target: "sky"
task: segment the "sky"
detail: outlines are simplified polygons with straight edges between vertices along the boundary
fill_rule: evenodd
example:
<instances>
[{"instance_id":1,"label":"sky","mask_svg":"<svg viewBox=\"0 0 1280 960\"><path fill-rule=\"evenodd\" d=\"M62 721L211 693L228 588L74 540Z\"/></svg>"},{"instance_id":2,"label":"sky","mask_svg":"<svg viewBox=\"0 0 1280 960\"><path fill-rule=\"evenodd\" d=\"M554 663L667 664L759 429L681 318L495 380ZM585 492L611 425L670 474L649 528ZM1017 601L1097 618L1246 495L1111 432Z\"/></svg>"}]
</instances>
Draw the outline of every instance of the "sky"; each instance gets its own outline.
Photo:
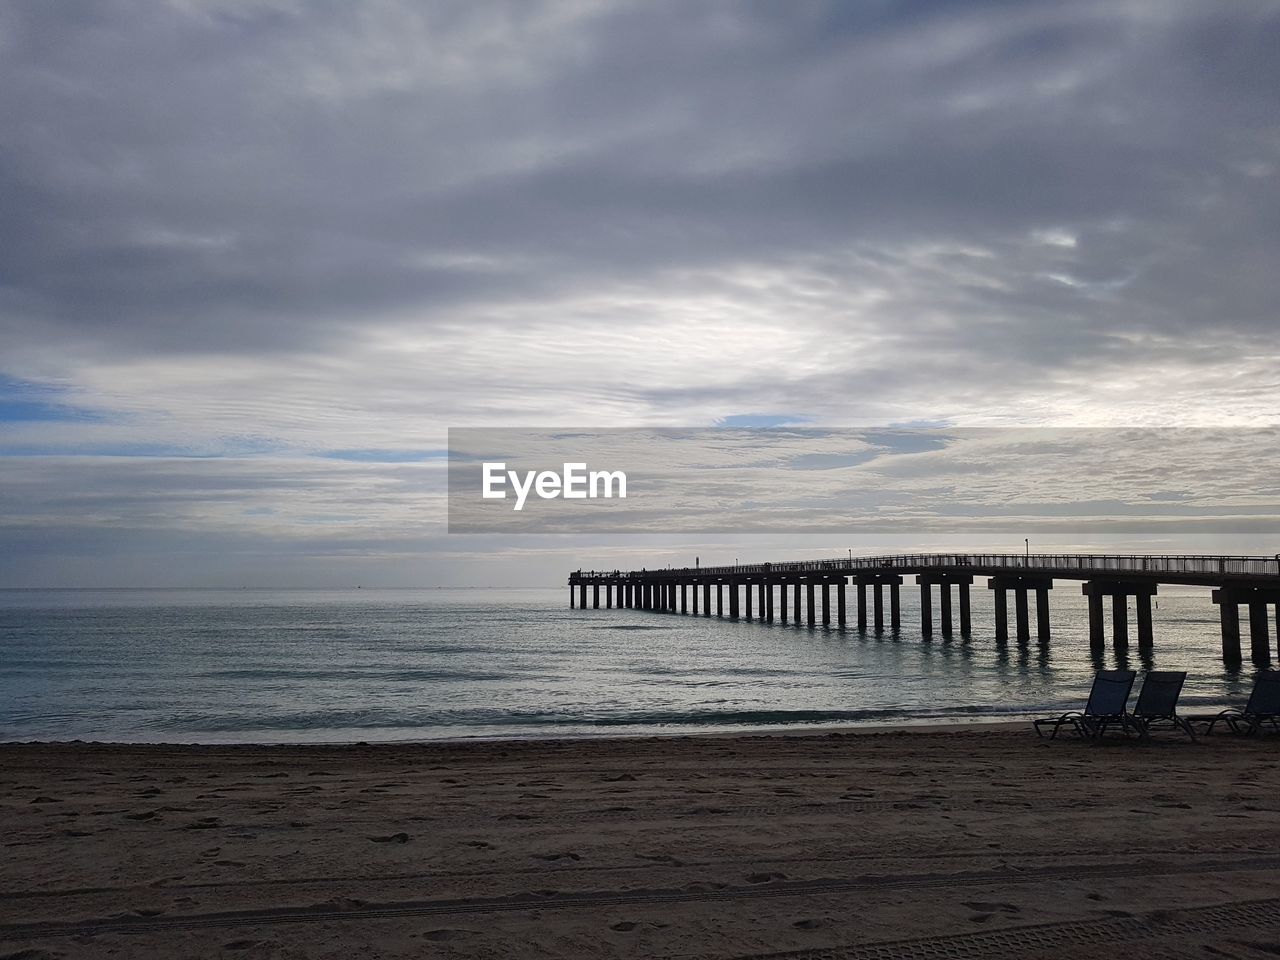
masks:
<instances>
[{"instance_id":1,"label":"sky","mask_svg":"<svg viewBox=\"0 0 1280 960\"><path fill-rule=\"evenodd\" d=\"M1280 420L1280 110L1280 4L1273 0L774 2L163 2L14 0L0 13L0 586L551 586L577 566L649 565L685 554L762 559L950 546L957 534L925 530L748 535L448 534L445 487L449 428L983 427L1202 428L1225 436ZM1266 531L1159 528L1047 536L1045 547L1276 553L1280 543ZM864 479L853 464L823 482L857 493ZM1217 480L1190 493L1205 502L1222 492Z\"/></svg>"}]
</instances>

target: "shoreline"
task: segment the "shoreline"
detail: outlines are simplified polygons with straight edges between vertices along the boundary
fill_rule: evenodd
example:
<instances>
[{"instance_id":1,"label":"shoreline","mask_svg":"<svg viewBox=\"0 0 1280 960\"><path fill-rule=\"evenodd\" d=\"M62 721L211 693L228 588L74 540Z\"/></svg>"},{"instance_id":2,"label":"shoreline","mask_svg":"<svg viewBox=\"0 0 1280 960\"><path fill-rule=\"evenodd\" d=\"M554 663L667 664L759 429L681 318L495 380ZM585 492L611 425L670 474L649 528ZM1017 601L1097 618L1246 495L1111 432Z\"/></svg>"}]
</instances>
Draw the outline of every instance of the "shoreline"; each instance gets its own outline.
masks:
<instances>
[{"instance_id":1,"label":"shoreline","mask_svg":"<svg viewBox=\"0 0 1280 960\"><path fill-rule=\"evenodd\" d=\"M0 739L0 749L18 746L67 746L232 748L387 747L474 744L633 742L643 741L755 738L759 737L796 738L893 733L916 733L927 734L1025 728L1038 713L1005 719L941 720L831 725L791 725L785 726L627 733L622 732L534 735L459 736L361 740L237 740L215 741L180 740L125 740L76 738L68 740L19 739Z\"/></svg>"},{"instance_id":2,"label":"shoreline","mask_svg":"<svg viewBox=\"0 0 1280 960\"><path fill-rule=\"evenodd\" d=\"M701 729L670 731L645 730L632 733L611 730L603 733L453 736L347 740L127 740L77 738L66 740L24 739L0 739L0 748L15 746L135 746L221 748L357 747L530 743L582 743L615 741L723 739L767 737L814 737L895 733L935 734L953 732L1028 729L1033 719L1056 715L1051 711L1013 716L948 719L909 720L855 724L808 725L802 724L721 729ZM1196 706L1195 715L1217 714L1225 705Z\"/></svg>"}]
</instances>

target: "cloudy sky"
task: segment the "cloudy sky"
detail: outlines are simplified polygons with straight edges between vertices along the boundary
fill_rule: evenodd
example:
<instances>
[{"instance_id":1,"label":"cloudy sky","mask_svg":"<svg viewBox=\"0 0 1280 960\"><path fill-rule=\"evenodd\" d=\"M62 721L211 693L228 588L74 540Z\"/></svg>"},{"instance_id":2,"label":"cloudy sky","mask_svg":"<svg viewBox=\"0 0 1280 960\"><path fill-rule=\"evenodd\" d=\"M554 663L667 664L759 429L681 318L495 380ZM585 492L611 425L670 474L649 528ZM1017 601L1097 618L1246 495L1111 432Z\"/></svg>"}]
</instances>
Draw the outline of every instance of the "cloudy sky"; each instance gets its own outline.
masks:
<instances>
[{"instance_id":1,"label":"cloudy sky","mask_svg":"<svg viewBox=\"0 0 1280 960\"><path fill-rule=\"evenodd\" d=\"M444 451L448 427L806 425L1257 427L1280 420L1280 109L1280 4L1271 0L1048 2L535 2L14 2L0 12L0 585L558 583L560 568L668 548L660 542L472 538L445 533ZM835 540L681 542L678 549L828 553ZM1190 547L1162 529L1158 549ZM1258 537L1239 552L1276 552Z\"/></svg>"}]
</instances>

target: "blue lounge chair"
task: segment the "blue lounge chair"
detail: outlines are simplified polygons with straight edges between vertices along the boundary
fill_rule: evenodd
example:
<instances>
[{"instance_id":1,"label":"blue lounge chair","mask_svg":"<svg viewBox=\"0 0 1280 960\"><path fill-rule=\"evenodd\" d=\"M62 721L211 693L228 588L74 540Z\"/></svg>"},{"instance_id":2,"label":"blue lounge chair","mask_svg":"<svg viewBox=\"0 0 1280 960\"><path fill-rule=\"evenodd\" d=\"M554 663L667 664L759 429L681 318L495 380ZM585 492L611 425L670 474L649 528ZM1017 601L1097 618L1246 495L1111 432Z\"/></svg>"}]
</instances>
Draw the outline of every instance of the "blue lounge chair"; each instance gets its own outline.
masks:
<instances>
[{"instance_id":1,"label":"blue lounge chair","mask_svg":"<svg viewBox=\"0 0 1280 960\"><path fill-rule=\"evenodd\" d=\"M1069 725L1082 737L1099 740L1109 726L1118 724L1125 730L1130 729L1131 723L1127 710L1127 703L1136 675L1132 670L1098 671L1095 677L1089 698L1083 710L1065 713L1057 717L1040 719L1033 721L1038 736L1044 737L1042 727L1053 727L1049 739L1054 739L1063 725Z\"/></svg>"},{"instance_id":2,"label":"blue lounge chair","mask_svg":"<svg viewBox=\"0 0 1280 960\"><path fill-rule=\"evenodd\" d=\"M1186 671L1149 671L1144 678L1143 685L1134 709L1129 716L1131 726L1136 729L1144 740L1149 739L1151 729L1167 723L1175 730L1183 731L1194 741L1195 736L1190 723L1177 713L1177 703L1187 675Z\"/></svg>"},{"instance_id":3,"label":"blue lounge chair","mask_svg":"<svg viewBox=\"0 0 1280 960\"><path fill-rule=\"evenodd\" d=\"M1273 728L1280 730L1280 670L1262 670L1257 674L1254 686L1246 706L1242 709L1230 708L1221 712L1211 719L1206 733L1211 735L1216 724L1222 722L1234 734L1253 734L1259 732L1264 725L1269 723Z\"/></svg>"}]
</instances>

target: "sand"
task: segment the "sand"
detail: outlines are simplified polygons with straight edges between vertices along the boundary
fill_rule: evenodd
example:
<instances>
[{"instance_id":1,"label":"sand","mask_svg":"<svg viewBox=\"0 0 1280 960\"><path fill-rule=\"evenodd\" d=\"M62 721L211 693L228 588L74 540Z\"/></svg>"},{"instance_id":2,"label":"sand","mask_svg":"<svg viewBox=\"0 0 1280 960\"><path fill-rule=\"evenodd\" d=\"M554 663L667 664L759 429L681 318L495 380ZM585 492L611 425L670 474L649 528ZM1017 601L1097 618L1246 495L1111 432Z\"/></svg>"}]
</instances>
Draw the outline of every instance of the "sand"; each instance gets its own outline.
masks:
<instances>
[{"instance_id":1,"label":"sand","mask_svg":"<svg viewBox=\"0 0 1280 960\"><path fill-rule=\"evenodd\" d=\"M1107 743L1043 742L1021 724L1012 729L861 734L322 747L201 747L78 745L0 745L3 861L0 865L0 958L744 957L777 954L814 958L971 957L1274 957L1280 952L1279 737Z\"/></svg>"}]
</instances>

